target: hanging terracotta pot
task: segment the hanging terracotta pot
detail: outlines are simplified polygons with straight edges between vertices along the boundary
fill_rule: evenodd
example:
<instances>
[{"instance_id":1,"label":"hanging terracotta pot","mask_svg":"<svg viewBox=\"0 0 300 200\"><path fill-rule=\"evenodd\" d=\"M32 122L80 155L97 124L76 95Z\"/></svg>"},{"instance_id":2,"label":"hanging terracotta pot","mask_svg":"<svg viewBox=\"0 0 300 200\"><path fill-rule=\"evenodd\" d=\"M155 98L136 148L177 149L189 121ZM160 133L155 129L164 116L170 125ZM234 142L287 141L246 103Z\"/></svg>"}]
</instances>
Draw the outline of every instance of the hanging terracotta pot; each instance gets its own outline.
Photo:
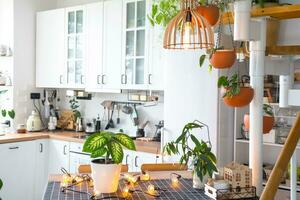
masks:
<instances>
[{"instance_id":1,"label":"hanging terracotta pot","mask_svg":"<svg viewBox=\"0 0 300 200\"><path fill-rule=\"evenodd\" d=\"M219 8L217 6L213 5L207 5L205 6L198 6L196 10L200 15L204 17L211 26L213 26L218 22L220 14L219 12Z\"/></svg>"},{"instance_id":2,"label":"hanging terracotta pot","mask_svg":"<svg viewBox=\"0 0 300 200\"><path fill-rule=\"evenodd\" d=\"M240 87L240 93L231 97L227 97L227 96L223 98L225 104L232 107L243 107L249 104L252 100L254 96L254 90L250 87Z\"/></svg>"},{"instance_id":3,"label":"hanging terracotta pot","mask_svg":"<svg viewBox=\"0 0 300 200\"><path fill-rule=\"evenodd\" d=\"M217 50L215 51L210 59L210 62L213 67L217 69L222 69L229 68L233 66L236 60L236 53L234 49L230 50L229 49L225 49L223 50Z\"/></svg>"},{"instance_id":4,"label":"hanging terracotta pot","mask_svg":"<svg viewBox=\"0 0 300 200\"><path fill-rule=\"evenodd\" d=\"M264 115L263 118L263 133L265 134L269 133L272 129L274 125L275 121L275 120L274 116L270 116ZM249 114L245 114L244 116L244 120L245 130L249 131L250 127L250 118Z\"/></svg>"}]
</instances>

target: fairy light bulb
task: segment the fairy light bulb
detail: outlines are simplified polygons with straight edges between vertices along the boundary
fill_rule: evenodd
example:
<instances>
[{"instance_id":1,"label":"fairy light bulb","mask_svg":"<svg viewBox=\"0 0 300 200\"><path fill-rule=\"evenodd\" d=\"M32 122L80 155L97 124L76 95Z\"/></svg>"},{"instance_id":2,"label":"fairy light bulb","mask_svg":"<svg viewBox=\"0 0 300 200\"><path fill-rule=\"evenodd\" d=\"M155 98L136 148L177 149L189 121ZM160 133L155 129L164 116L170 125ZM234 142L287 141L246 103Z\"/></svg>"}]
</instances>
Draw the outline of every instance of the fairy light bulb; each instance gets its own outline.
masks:
<instances>
[{"instance_id":1,"label":"fairy light bulb","mask_svg":"<svg viewBox=\"0 0 300 200\"><path fill-rule=\"evenodd\" d=\"M184 49L188 49L190 47L191 41L191 36L193 35L193 31L192 16L190 11L187 11L186 20L184 23L183 32L184 30L183 37L183 47Z\"/></svg>"},{"instance_id":2,"label":"fairy light bulb","mask_svg":"<svg viewBox=\"0 0 300 200\"><path fill-rule=\"evenodd\" d=\"M149 184L151 185L148 185L147 189L149 194L155 194L155 186L153 184Z\"/></svg>"},{"instance_id":3,"label":"fairy light bulb","mask_svg":"<svg viewBox=\"0 0 300 200\"><path fill-rule=\"evenodd\" d=\"M140 176L142 177L140 177L142 181L146 181L150 180L150 176L148 172L145 172L145 173Z\"/></svg>"},{"instance_id":4,"label":"fairy light bulb","mask_svg":"<svg viewBox=\"0 0 300 200\"><path fill-rule=\"evenodd\" d=\"M178 178L176 177L172 177L171 180L173 186L177 186L179 182Z\"/></svg>"},{"instance_id":5,"label":"fairy light bulb","mask_svg":"<svg viewBox=\"0 0 300 200\"><path fill-rule=\"evenodd\" d=\"M129 187L127 186L125 186L122 191L124 196L127 197L129 194Z\"/></svg>"}]
</instances>

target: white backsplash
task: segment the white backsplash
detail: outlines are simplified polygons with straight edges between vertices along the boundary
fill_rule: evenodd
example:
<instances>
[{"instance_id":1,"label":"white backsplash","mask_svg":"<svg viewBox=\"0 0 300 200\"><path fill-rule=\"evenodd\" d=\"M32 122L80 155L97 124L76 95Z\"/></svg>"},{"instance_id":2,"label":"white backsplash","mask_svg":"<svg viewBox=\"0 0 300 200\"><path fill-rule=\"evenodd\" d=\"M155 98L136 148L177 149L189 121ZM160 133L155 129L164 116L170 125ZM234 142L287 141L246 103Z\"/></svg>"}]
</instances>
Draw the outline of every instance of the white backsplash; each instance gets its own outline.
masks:
<instances>
[{"instance_id":1,"label":"white backsplash","mask_svg":"<svg viewBox=\"0 0 300 200\"><path fill-rule=\"evenodd\" d=\"M93 93L92 100L78 100L80 105L79 109L84 119L84 123L95 118L99 115L101 120L101 126L105 127L107 123L107 110L104 117L104 109L101 103L105 100L123 101L127 101L127 94L113 94ZM137 107L138 114L140 123L145 123L148 119L149 123L145 129L145 133L147 137L153 137L156 129L155 126L161 119L162 121L164 116L163 111L163 96L161 93L160 95L159 101L156 106L146 107L142 105ZM131 136L135 136L136 134L137 127L135 127L132 120L131 115L124 114L121 110L120 113L120 124L116 124L118 113L116 109L114 112L113 118L116 128L110 130L114 131L118 131L119 129L123 129L125 133ZM66 97L66 90L60 90L60 96L61 100L60 107L62 109L70 109L69 102L70 97Z\"/></svg>"}]
</instances>

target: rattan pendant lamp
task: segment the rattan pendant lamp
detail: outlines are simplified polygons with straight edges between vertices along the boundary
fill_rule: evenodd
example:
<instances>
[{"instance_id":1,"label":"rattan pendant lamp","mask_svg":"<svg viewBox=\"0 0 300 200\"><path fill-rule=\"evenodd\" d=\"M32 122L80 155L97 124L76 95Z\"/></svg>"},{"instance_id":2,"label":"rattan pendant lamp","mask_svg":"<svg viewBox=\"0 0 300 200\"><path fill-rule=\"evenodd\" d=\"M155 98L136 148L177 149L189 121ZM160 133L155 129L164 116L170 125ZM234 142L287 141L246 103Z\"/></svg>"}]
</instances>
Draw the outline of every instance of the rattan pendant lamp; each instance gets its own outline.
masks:
<instances>
[{"instance_id":1,"label":"rattan pendant lamp","mask_svg":"<svg viewBox=\"0 0 300 200\"><path fill-rule=\"evenodd\" d=\"M205 18L200 15L197 11L197 7L200 6L196 0L181 0L181 9L179 13L169 22L165 31L164 36L163 47L166 49L208 49L213 48L214 44L214 36L212 28Z\"/></svg>"}]
</instances>

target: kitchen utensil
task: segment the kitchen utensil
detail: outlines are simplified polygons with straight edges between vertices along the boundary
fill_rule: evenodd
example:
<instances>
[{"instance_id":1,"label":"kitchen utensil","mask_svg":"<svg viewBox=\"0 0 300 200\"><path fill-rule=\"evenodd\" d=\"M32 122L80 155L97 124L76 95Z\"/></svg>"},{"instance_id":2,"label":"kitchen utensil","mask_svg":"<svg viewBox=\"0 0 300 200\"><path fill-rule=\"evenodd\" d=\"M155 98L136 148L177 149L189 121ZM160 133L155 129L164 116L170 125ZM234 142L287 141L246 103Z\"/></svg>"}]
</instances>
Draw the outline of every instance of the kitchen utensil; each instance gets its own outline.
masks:
<instances>
[{"instance_id":1,"label":"kitchen utensil","mask_svg":"<svg viewBox=\"0 0 300 200\"><path fill-rule=\"evenodd\" d=\"M134 107L133 111L134 111L132 114L132 118L133 120L134 126L138 126L139 122L138 113L136 107L136 105L132 106Z\"/></svg>"},{"instance_id":2,"label":"kitchen utensil","mask_svg":"<svg viewBox=\"0 0 300 200\"><path fill-rule=\"evenodd\" d=\"M160 143L161 139L162 129L164 126L164 121L162 120L160 121L159 122L159 123L154 126L156 126L156 130L155 135L153 139L155 141L159 141Z\"/></svg>"},{"instance_id":3,"label":"kitchen utensil","mask_svg":"<svg viewBox=\"0 0 300 200\"><path fill-rule=\"evenodd\" d=\"M42 124L39 114L34 110L33 110L27 121L26 126L27 124L27 130L31 132L37 131L41 131L42 129Z\"/></svg>"},{"instance_id":4,"label":"kitchen utensil","mask_svg":"<svg viewBox=\"0 0 300 200\"><path fill-rule=\"evenodd\" d=\"M86 123L86 127L85 131L88 135L89 134L95 133L95 124L93 121L91 122Z\"/></svg>"},{"instance_id":5,"label":"kitchen utensil","mask_svg":"<svg viewBox=\"0 0 300 200\"><path fill-rule=\"evenodd\" d=\"M98 115L96 122L95 130L96 132L100 132L101 130L101 125L100 116Z\"/></svg>"},{"instance_id":6,"label":"kitchen utensil","mask_svg":"<svg viewBox=\"0 0 300 200\"><path fill-rule=\"evenodd\" d=\"M109 118L108 123L105 128L106 130L110 128L114 128L115 127L113 119L114 108L114 104L112 107L111 115L110 116L110 120Z\"/></svg>"},{"instance_id":7,"label":"kitchen utensil","mask_svg":"<svg viewBox=\"0 0 300 200\"><path fill-rule=\"evenodd\" d=\"M133 108L129 105L125 105L124 107L123 105L122 112L129 115L133 113Z\"/></svg>"},{"instance_id":8,"label":"kitchen utensil","mask_svg":"<svg viewBox=\"0 0 300 200\"><path fill-rule=\"evenodd\" d=\"M146 127L149 122L149 121L144 122L146 123L141 124L137 130L136 135L137 138L144 137L145 137L145 133L144 128Z\"/></svg>"},{"instance_id":9,"label":"kitchen utensil","mask_svg":"<svg viewBox=\"0 0 300 200\"><path fill-rule=\"evenodd\" d=\"M120 124L120 113L121 105L117 105L117 110L118 114L117 119L117 124Z\"/></svg>"}]
</instances>

